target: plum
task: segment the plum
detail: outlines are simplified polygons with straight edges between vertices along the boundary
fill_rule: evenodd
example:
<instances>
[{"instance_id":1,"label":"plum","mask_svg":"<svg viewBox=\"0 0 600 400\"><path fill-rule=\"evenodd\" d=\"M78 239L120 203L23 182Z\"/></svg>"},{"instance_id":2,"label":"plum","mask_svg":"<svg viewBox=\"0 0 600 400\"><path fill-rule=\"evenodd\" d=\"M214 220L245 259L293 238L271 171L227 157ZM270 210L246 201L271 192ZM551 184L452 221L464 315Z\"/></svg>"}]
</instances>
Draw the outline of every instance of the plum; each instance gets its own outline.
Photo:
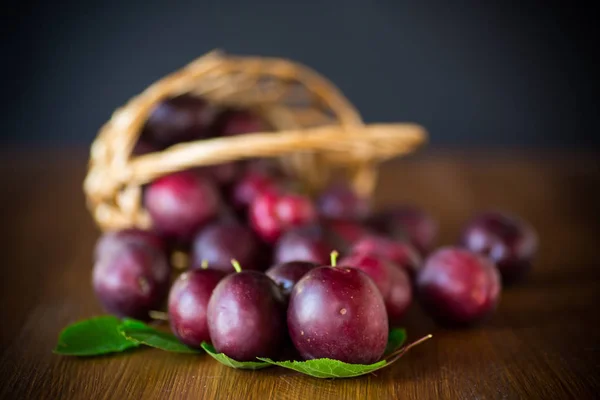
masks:
<instances>
[{"instance_id":1,"label":"plum","mask_svg":"<svg viewBox=\"0 0 600 400\"><path fill-rule=\"evenodd\" d=\"M351 253L368 254L374 254L386 258L409 273L410 277L414 279L418 270L421 266L422 260L418 252L409 243L396 240L380 235L368 235L355 242L351 249Z\"/></svg>"},{"instance_id":2,"label":"plum","mask_svg":"<svg viewBox=\"0 0 600 400\"><path fill-rule=\"evenodd\" d=\"M253 229L266 243L275 243L285 231L298 227L308 225L316 220L317 216L314 206L309 198L298 194L290 193L280 193L269 192L260 194L252 203L249 212L250 222Z\"/></svg>"},{"instance_id":3,"label":"plum","mask_svg":"<svg viewBox=\"0 0 600 400\"><path fill-rule=\"evenodd\" d=\"M274 251L274 263L284 263L290 261L309 261L323 265L328 263L330 253L334 250L330 242L324 229L317 224L313 224L290 230L284 234L276 243Z\"/></svg>"},{"instance_id":4,"label":"plum","mask_svg":"<svg viewBox=\"0 0 600 400\"><path fill-rule=\"evenodd\" d=\"M145 191L144 203L152 219L153 228L156 232L169 239L179 242L189 242L193 236L200 228L218 215L220 198L217 189L210 180L192 171L183 171L164 176L152 182Z\"/></svg>"},{"instance_id":5,"label":"plum","mask_svg":"<svg viewBox=\"0 0 600 400\"><path fill-rule=\"evenodd\" d=\"M221 279L226 275L224 272L212 269L197 269L186 272L179 276L173 284L170 291L168 301L168 312L170 325L173 332L182 342L192 347L200 347L201 343L210 341L207 319L207 308L210 297L214 289Z\"/></svg>"},{"instance_id":6,"label":"plum","mask_svg":"<svg viewBox=\"0 0 600 400\"><path fill-rule=\"evenodd\" d=\"M276 358L286 338L285 331L285 300L279 288L268 276L263 273L255 271L242 271L227 276L216 286L209 301L207 317L211 341L216 350L238 361L255 361L256 357L263 357Z\"/></svg>"},{"instance_id":7,"label":"plum","mask_svg":"<svg viewBox=\"0 0 600 400\"><path fill-rule=\"evenodd\" d=\"M251 229L238 223L230 221L222 221L209 224L196 235L192 243L191 260L192 268L200 267L202 262L206 261L211 269L217 269L226 272L234 272L233 268L230 260L235 259L247 269L251 270L262 269L260 264L260 253L261 249L260 244Z\"/></svg>"},{"instance_id":8,"label":"plum","mask_svg":"<svg viewBox=\"0 0 600 400\"><path fill-rule=\"evenodd\" d=\"M94 256L96 260L102 257L108 256L121 247L130 243L139 243L155 249L160 252L166 252L167 248L166 244L161 237L150 231L143 230L136 228L127 228L125 229L105 232L99 239L96 244L94 252Z\"/></svg>"},{"instance_id":9,"label":"plum","mask_svg":"<svg viewBox=\"0 0 600 400\"><path fill-rule=\"evenodd\" d=\"M141 242L131 241L126 241L122 244L114 247L96 259L92 275L93 287L98 298L107 311L121 317L131 317L145 320L149 318L148 312L160 306L167 294L170 276L170 267L166 255L155 248Z\"/></svg>"},{"instance_id":10,"label":"plum","mask_svg":"<svg viewBox=\"0 0 600 400\"><path fill-rule=\"evenodd\" d=\"M287 316L288 329L292 342L302 358L306 359L329 358L349 363L369 364L380 360L384 352L388 337L388 321L384 301L376 285L367 274L357 268L324 266L310 270L294 287L290 297Z\"/></svg>"},{"instance_id":11,"label":"plum","mask_svg":"<svg viewBox=\"0 0 600 400\"><path fill-rule=\"evenodd\" d=\"M307 273L312 269L317 267L321 264L305 261L290 261L274 265L265 272L280 288L284 296L288 299L295 284Z\"/></svg>"},{"instance_id":12,"label":"plum","mask_svg":"<svg viewBox=\"0 0 600 400\"><path fill-rule=\"evenodd\" d=\"M247 209L257 197L263 193L277 191L278 185L276 181L271 175L261 171L255 170L249 170L237 181L233 185L230 196L230 202L235 209L239 212L245 212Z\"/></svg>"},{"instance_id":13,"label":"plum","mask_svg":"<svg viewBox=\"0 0 600 400\"><path fill-rule=\"evenodd\" d=\"M369 228L358 221L346 220L322 220L321 223L327 231L334 247L339 250L345 253L349 252L352 247L356 242L364 237L372 234L374 232Z\"/></svg>"},{"instance_id":14,"label":"plum","mask_svg":"<svg viewBox=\"0 0 600 400\"><path fill-rule=\"evenodd\" d=\"M204 138L211 136L211 126L214 122L218 112L215 106L198 97L188 94L184 94L179 96L167 99L159 103L152 111L147 121L143 131L143 137L148 139L165 147L178 143Z\"/></svg>"},{"instance_id":15,"label":"plum","mask_svg":"<svg viewBox=\"0 0 600 400\"><path fill-rule=\"evenodd\" d=\"M461 244L469 250L488 256L494 261L502 277L503 283L508 284L517 281L527 274L531 267L538 245L538 238L537 234L531 225L525 221L515 216L499 212L485 212L474 217L464 228L461 239Z\"/></svg>"},{"instance_id":16,"label":"plum","mask_svg":"<svg viewBox=\"0 0 600 400\"><path fill-rule=\"evenodd\" d=\"M492 261L485 257L464 249L452 247L446 247L437 250L428 257L418 275L416 284L419 297L425 309L440 323L451 325L465 325L479 321L490 314L496 307L500 299L501 287L500 276Z\"/></svg>"},{"instance_id":17,"label":"plum","mask_svg":"<svg viewBox=\"0 0 600 400\"><path fill-rule=\"evenodd\" d=\"M321 194L317 200L317 209L322 217L330 219L353 220L362 220L369 214L370 208L369 202L366 199L359 196L347 185L337 183L329 187Z\"/></svg>"},{"instance_id":18,"label":"plum","mask_svg":"<svg viewBox=\"0 0 600 400\"><path fill-rule=\"evenodd\" d=\"M372 254L368 254L354 253L341 259L338 264L340 267L350 267L359 269L366 273L375 283L384 299L388 296L390 290L391 276L391 270L395 267L387 260Z\"/></svg>"},{"instance_id":19,"label":"plum","mask_svg":"<svg viewBox=\"0 0 600 400\"><path fill-rule=\"evenodd\" d=\"M424 211L414 206L402 206L389 209L376 214L370 218L369 226L379 233L398 239L409 241L423 256L430 252L437 238L438 228L437 222L428 214Z\"/></svg>"},{"instance_id":20,"label":"plum","mask_svg":"<svg viewBox=\"0 0 600 400\"><path fill-rule=\"evenodd\" d=\"M264 120L254 113L248 110L227 110L219 116L215 129L218 134L222 136L235 136L248 133L261 132L265 132L270 130Z\"/></svg>"},{"instance_id":21,"label":"plum","mask_svg":"<svg viewBox=\"0 0 600 400\"><path fill-rule=\"evenodd\" d=\"M389 320L389 324L393 327L398 326L402 323L402 320L412 303L413 289L411 279L405 269L394 267L391 268L390 285L390 289L388 294L384 300Z\"/></svg>"}]
</instances>

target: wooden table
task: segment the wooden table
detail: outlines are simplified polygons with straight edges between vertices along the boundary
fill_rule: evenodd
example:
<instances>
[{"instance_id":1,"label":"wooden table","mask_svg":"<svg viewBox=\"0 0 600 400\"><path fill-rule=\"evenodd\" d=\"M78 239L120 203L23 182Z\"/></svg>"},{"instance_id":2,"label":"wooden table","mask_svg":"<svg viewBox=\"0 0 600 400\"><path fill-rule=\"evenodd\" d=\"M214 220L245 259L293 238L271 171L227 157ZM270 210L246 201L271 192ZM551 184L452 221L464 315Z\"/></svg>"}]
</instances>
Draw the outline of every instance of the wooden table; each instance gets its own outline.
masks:
<instances>
[{"instance_id":1,"label":"wooden table","mask_svg":"<svg viewBox=\"0 0 600 400\"><path fill-rule=\"evenodd\" d=\"M335 381L310 378L287 370L274 368L256 372L228 369L206 356L178 355L150 349L87 360L52 355L58 332L69 323L101 313L90 286L91 252L98 233L84 206L81 184L85 171L86 155L82 152L5 153L0 162L3 272L0 295L2 313L0 379L0 397L19 399L89 399L278 398L289 399L348 398L467 399L474 398L587 399L600 397L600 334L597 328L600 303L599 225L600 219L600 171L598 154L519 153L429 153L389 163L383 169L377 200L378 205L400 202L417 202L436 215L442 226L440 244L454 243L461 224L476 210L495 207L511 210L527 218L540 231L541 252L529 281L505 290L499 309L490 321L472 330L440 330L415 306L406 322L410 340L432 332L433 339L410 352L394 366L365 377Z\"/></svg>"}]
</instances>

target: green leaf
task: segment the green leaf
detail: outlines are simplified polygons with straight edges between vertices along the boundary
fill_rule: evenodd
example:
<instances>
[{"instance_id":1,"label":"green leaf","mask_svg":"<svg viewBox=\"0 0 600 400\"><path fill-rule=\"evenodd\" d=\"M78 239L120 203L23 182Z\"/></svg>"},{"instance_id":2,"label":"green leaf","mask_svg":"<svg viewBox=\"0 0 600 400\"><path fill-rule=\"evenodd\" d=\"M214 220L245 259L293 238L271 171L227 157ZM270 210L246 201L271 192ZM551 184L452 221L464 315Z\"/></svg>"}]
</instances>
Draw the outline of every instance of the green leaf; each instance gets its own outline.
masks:
<instances>
[{"instance_id":1,"label":"green leaf","mask_svg":"<svg viewBox=\"0 0 600 400\"><path fill-rule=\"evenodd\" d=\"M381 368L386 365L386 361L382 360L376 363L368 365L358 364L351 364L336 360L325 358L302 361L289 361L277 362L267 358L260 358L258 359L267 363L294 370L318 378L346 378L360 376L374 371Z\"/></svg>"},{"instance_id":2,"label":"green leaf","mask_svg":"<svg viewBox=\"0 0 600 400\"><path fill-rule=\"evenodd\" d=\"M401 328L393 328L389 333L388 340L384 354L385 355L392 353L396 350L403 345L406 340L407 336L406 334L406 330Z\"/></svg>"},{"instance_id":3,"label":"green leaf","mask_svg":"<svg viewBox=\"0 0 600 400\"><path fill-rule=\"evenodd\" d=\"M268 363L300 372L304 374L319 378L347 378L361 376L389 366L400 358L411 348L431 338L431 334L406 346L401 347L406 338L406 332L402 329L393 329L388 336L388 343L386 349L386 357L378 362L369 365L359 364L352 364L333 359L325 358L302 361L289 361L277 362L267 358L258 358L261 360Z\"/></svg>"},{"instance_id":4,"label":"green leaf","mask_svg":"<svg viewBox=\"0 0 600 400\"><path fill-rule=\"evenodd\" d=\"M94 356L123 351L132 348L137 347L138 343L127 339L119 332L119 326L121 322L118 318L111 316L101 316L78 322L66 327L60 334L57 345L53 352L57 354L77 356Z\"/></svg>"},{"instance_id":5,"label":"green leaf","mask_svg":"<svg viewBox=\"0 0 600 400\"><path fill-rule=\"evenodd\" d=\"M256 370L264 368L271 366L269 362L249 361L241 362L242 361L237 361L229 357L222 353L217 353L214 347L210 343L203 342L201 346L210 356L219 362L229 367L239 369L243 369Z\"/></svg>"},{"instance_id":6,"label":"green leaf","mask_svg":"<svg viewBox=\"0 0 600 400\"><path fill-rule=\"evenodd\" d=\"M192 348L182 343L172 334L158 330L144 323L144 322L133 319L124 319L119 328L122 336L133 342L171 352L184 353L201 353L201 350Z\"/></svg>"}]
</instances>

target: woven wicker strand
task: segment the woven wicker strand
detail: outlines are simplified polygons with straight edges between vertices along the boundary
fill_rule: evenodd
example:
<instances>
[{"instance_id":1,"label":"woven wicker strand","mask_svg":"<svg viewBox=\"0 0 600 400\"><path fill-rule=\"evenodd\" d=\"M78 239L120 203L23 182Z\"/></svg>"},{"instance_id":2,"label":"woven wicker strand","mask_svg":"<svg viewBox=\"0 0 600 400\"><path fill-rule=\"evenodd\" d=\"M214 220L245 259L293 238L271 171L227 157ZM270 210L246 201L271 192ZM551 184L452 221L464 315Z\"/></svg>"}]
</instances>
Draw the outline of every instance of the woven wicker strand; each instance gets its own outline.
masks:
<instances>
[{"instance_id":1,"label":"woven wicker strand","mask_svg":"<svg viewBox=\"0 0 600 400\"><path fill-rule=\"evenodd\" d=\"M90 211L101 229L109 230L135 226L146 230L152 224L142 205L141 186L163 175L189 168L251 158L266 157L279 158L284 166L316 191L326 183L332 169L345 169L355 190L362 195L371 195L376 181L376 164L384 160L411 152L426 141L426 132L421 126L414 124L364 124L356 110L332 83L306 67L283 59L230 56L214 50L153 84L113 113L111 118L101 129L92 146L88 174L84 183L84 189ZM146 120L156 105L163 100L186 93L202 96L209 101L222 105L248 108L257 111L276 128L278 132L257 132L234 137L208 139L175 145L163 151L132 158L131 153Z\"/></svg>"}]
</instances>

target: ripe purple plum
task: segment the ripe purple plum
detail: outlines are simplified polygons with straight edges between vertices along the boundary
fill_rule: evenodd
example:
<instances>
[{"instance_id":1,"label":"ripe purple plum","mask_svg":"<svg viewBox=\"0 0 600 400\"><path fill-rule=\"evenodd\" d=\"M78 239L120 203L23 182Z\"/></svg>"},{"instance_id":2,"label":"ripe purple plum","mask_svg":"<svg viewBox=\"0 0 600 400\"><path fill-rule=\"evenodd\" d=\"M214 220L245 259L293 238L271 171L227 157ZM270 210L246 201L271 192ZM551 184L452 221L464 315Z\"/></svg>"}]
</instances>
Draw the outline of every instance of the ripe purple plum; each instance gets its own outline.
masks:
<instances>
[{"instance_id":1,"label":"ripe purple plum","mask_svg":"<svg viewBox=\"0 0 600 400\"><path fill-rule=\"evenodd\" d=\"M321 216L328 219L355 220L362 220L369 214L370 208L369 202L365 199L357 195L349 186L337 183L327 188L320 196L317 201L317 208Z\"/></svg>"},{"instance_id":2,"label":"ripe purple plum","mask_svg":"<svg viewBox=\"0 0 600 400\"><path fill-rule=\"evenodd\" d=\"M162 252L141 242L127 241L121 245L115 246L96 259L92 275L93 287L98 298L107 311L121 317L130 317L140 319L149 319L148 312L160 306L164 300L168 291L170 274L170 267L166 255Z\"/></svg>"},{"instance_id":3,"label":"ripe purple plum","mask_svg":"<svg viewBox=\"0 0 600 400\"><path fill-rule=\"evenodd\" d=\"M376 231L384 235L397 239L409 241L423 256L429 253L434 246L438 231L438 225L431 215L416 207L410 206L403 206L392 208L378 213L371 218L369 225Z\"/></svg>"},{"instance_id":4,"label":"ripe purple plum","mask_svg":"<svg viewBox=\"0 0 600 400\"><path fill-rule=\"evenodd\" d=\"M531 268L532 262L538 247L538 238L537 234L531 225L525 221L515 216L499 212L485 212L474 217L466 226L462 234L461 244L468 249L491 258L496 264L504 283L508 284L517 281L526 275Z\"/></svg>"},{"instance_id":5,"label":"ripe purple plum","mask_svg":"<svg viewBox=\"0 0 600 400\"><path fill-rule=\"evenodd\" d=\"M203 99L189 94L185 94L179 96L167 99L158 104L152 111L148 119L144 128L144 136L155 143L160 144L164 147L183 142L210 137L211 135L211 126L214 122L218 111L216 107Z\"/></svg>"},{"instance_id":6,"label":"ripe purple plum","mask_svg":"<svg viewBox=\"0 0 600 400\"><path fill-rule=\"evenodd\" d=\"M162 177L154 181L148 186L144 196L145 205L152 219L154 231L169 239L179 242L188 243L199 229L218 215L220 198L217 189L210 180L192 171L183 171Z\"/></svg>"},{"instance_id":7,"label":"ripe purple plum","mask_svg":"<svg viewBox=\"0 0 600 400\"><path fill-rule=\"evenodd\" d=\"M236 182L233 185L230 197L230 202L235 209L239 212L245 212L256 198L263 193L276 192L278 187L276 180L270 175L262 171L253 170L249 170Z\"/></svg>"},{"instance_id":8,"label":"ripe purple plum","mask_svg":"<svg viewBox=\"0 0 600 400\"><path fill-rule=\"evenodd\" d=\"M238 361L253 361L258 357L266 357L273 358L277 357L286 338L285 331L285 300L279 288L268 276L263 273L255 271L242 271L226 276L215 288L208 304L208 326L212 343L216 350Z\"/></svg>"},{"instance_id":9,"label":"ripe purple plum","mask_svg":"<svg viewBox=\"0 0 600 400\"><path fill-rule=\"evenodd\" d=\"M275 243L281 236L285 232L291 229L308 225L316 221L316 211L313 204L309 198L304 196L292 193L282 193L268 192L262 194L255 199L252 203L249 211L250 223L254 231L267 243Z\"/></svg>"},{"instance_id":10,"label":"ripe purple plum","mask_svg":"<svg viewBox=\"0 0 600 400\"><path fill-rule=\"evenodd\" d=\"M118 250L120 247L125 246L131 243L137 243L156 249L157 251L166 253L167 249L166 243L156 234L150 231L143 230L136 228L128 228L126 229L111 231L104 233L99 239L96 244L94 253L95 261L102 257L106 257Z\"/></svg>"},{"instance_id":11,"label":"ripe purple plum","mask_svg":"<svg viewBox=\"0 0 600 400\"><path fill-rule=\"evenodd\" d=\"M330 253L334 250L327 237L326 233L319 224L313 224L311 225L290 230L284 234L278 241L275 246L274 253L274 263L283 263L291 261L309 261L323 265L328 263Z\"/></svg>"},{"instance_id":12,"label":"ripe purple plum","mask_svg":"<svg viewBox=\"0 0 600 400\"><path fill-rule=\"evenodd\" d=\"M324 266L312 269L294 286L290 298L287 315L288 329L292 342L302 358L307 359L330 358L349 363L370 364L380 360L384 352L388 336L388 321L384 301L375 283L367 274L357 268Z\"/></svg>"},{"instance_id":13,"label":"ripe purple plum","mask_svg":"<svg viewBox=\"0 0 600 400\"><path fill-rule=\"evenodd\" d=\"M413 293L413 289L411 279L405 269L394 267L391 269L390 290L387 297L384 299L389 320L389 324L393 327L400 326L405 315L412 303Z\"/></svg>"},{"instance_id":14,"label":"ripe purple plum","mask_svg":"<svg viewBox=\"0 0 600 400\"><path fill-rule=\"evenodd\" d=\"M170 325L173 332L182 342L192 347L199 347L203 341L209 342L210 338L207 320L207 309L209 300L215 287L226 274L221 271L210 269L198 269L188 271L179 276L173 284L170 291L168 301L168 312Z\"/></svg>"},{"instance_id":15,"label":"ripe purple plum","mask_svg":"<svg viewBox=\"0 0 600 400\"><path fill-rule=\"evenodd\" d=\"M501 290L501 283L500 276L492 261L485 257L461 248L446 247L439 249L428 257L417 278L417 288L419 297L425 308L439 323L453 325L463 325L478 322L493 312L499 302Z\"/></svg>"},{"instance_id":16,"label":"ripe purple plum","mask_svg":"<svg viewBox=\"0 0 600 400\"><path fill-rule=\"evenodd\" d=\"M341 267L348 267L360 269L368 275L376 284L384 300L387 298L391 287L391 270L396 267L387 260L372 254L354 253L341 259L338 264Z\"/></svg>"},{"instance_id":17,"label":"ripe purple plum","mask_svg":"<svg viewBox=\"0 0 600 400\"><path fill-rule=\"evenodd\" d=\"M318 267L321 264L305 261L290 261L274 265L265 272L280 288L284 296L288 298L295 284L307 273L314 268Z\"/></svg>"},{"instance_id":18,"label":"ripe purple plum","mask_svg":"<svg viewBox=\"0 0 600 400\"><path fill-rule=\"evenodd\" d=\"M202 262L206 262L211 269L216 269L225 272L235 272L230 260L235 259L243 265L245 269L252 270L261 269L260 256L261 247L258 240L250 228L235 222L230 221L214 222L207 226L198 233L192 243L191 262L192 268L197 268L201 266Z\"/></svg>"},{"instance_id":19,"label":"ripe purple plum","mask_svg":"<svg viewBox=\"0 0 600 400\"><path fill-rule=\"evenodd\" d=\"M420 266L421 268L422 260L418 252L409 243L396 240L380 235L368 235L357 241L352 247L351 252L361 254L374 254L385 258L391 261L396 265L408 272L411 278L415 277Z\"/></svg>"}]
</instances>

